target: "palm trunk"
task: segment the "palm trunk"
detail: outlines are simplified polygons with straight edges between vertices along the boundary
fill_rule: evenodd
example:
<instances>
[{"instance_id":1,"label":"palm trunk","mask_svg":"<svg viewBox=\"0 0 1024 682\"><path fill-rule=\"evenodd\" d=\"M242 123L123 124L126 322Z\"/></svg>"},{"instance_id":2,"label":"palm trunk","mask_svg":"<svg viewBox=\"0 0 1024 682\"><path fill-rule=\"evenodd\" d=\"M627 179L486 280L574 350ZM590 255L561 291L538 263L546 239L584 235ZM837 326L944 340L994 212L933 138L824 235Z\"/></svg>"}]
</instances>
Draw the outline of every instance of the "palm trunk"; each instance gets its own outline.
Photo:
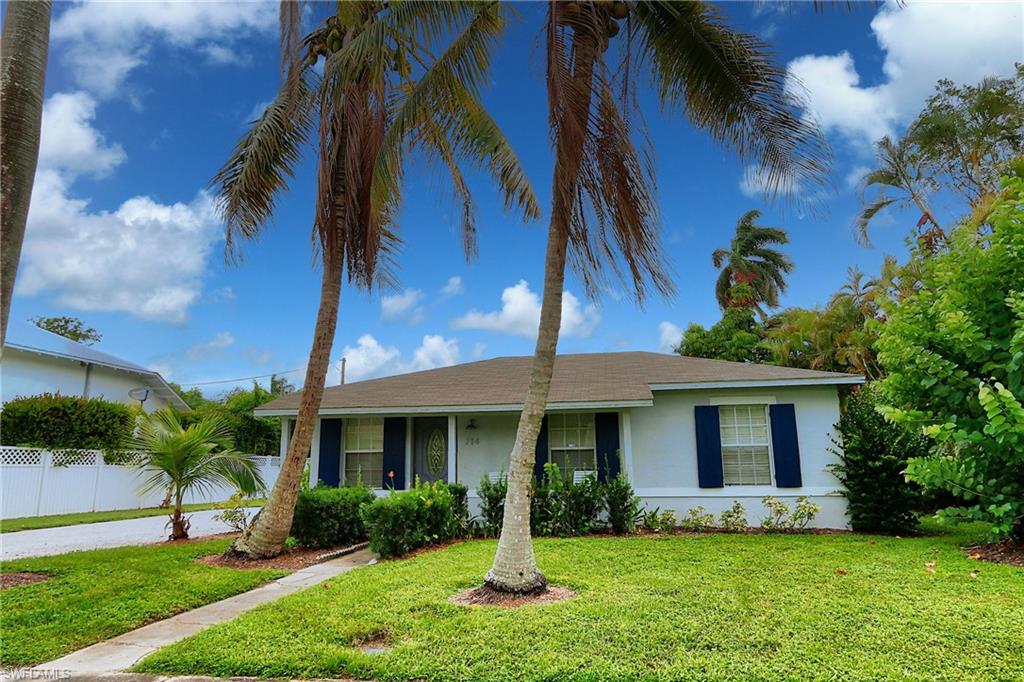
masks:
<instances>
[{"instance_id":1,"label":"palm trunk","mask_svg":"<svg viewBox=\"0 0 1024 682\"><path fill-rule=\"evenodd\" d=\"M170 539L171 541L188 539L189 522L184 519L182 507L183 501L183 492L179 490L175 500L175 505L171 519L171 525L172 529Z\"/></svg>"},{"instance_id":2,"label":"palm trunk","mask_svg":"<svg viewBox=\"0 0 1024 682\"><path fill-rule=\"evenodd\" d=\"M494 562L484 581L486 586L499 592L534 593L546 589L546 579L536 565L530 530L530 488L535 460L535 449L546 408L554 366L559 335L570 219L575 206L584 138L579 132L585 127L592 91L591 85L595 51L589 41L576 34L574 41L576 59L573 80L582 86L579 92L585 93L586 101L576 108L567 109L566 116L575 115L577 120L569 128L575 134L566 134L567 126L560 126L556 141L556 161L553 180L554 190L545 261L545 277L538 334L531 370L529 389L523 405L511 456L501 532Z\"/></svg>"},{"instance_id":3,"label":"palm trunk","mask_svg":"<svg viewBox=\"0 0 1024 682\"><path fill-rule=\"evenodd\" d=\"M11 302L22 245L38 158L52 4L50 0L8 2L4 20L0 50L0 139L0 195L2 202L0 209L0 353L5 339Z\"/></svg>"},{"instance_id":4,"label":"palm trunk","mask_svg":"<svg viewBox=\"0 0 1024 682\"><path fill-rule=\"evenodd\" d=\"M322 399L339 312L342 272L341 256L325 250L320 304L294 431L287 453L270 496L247 530L233 544L229 551L251 558L264 558L276 556L281 553L290 530L296 502L317 416Z\"/></svg>"}]
</instances>

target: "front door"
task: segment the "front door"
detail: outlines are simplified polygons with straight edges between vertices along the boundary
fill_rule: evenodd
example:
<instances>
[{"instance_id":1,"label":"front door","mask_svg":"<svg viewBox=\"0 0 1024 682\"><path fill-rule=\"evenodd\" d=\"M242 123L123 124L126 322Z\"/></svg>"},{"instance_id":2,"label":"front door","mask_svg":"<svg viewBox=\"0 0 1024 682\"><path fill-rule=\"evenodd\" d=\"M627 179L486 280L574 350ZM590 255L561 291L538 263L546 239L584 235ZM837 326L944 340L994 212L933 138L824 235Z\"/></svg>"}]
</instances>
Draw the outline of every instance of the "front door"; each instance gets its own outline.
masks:
<instances>
[{"instance_id":1,"label":"front door","mask_svg":"<svg viewBox=\"0 0 1024 682\"><path fill-rule=\"evenodd\" d=\"M448 417L418 417L413 420L414 439L413 448L414 452L413 463L414 473L422 482L447 481L448 465Z\"/></svg>"}]
</instances>

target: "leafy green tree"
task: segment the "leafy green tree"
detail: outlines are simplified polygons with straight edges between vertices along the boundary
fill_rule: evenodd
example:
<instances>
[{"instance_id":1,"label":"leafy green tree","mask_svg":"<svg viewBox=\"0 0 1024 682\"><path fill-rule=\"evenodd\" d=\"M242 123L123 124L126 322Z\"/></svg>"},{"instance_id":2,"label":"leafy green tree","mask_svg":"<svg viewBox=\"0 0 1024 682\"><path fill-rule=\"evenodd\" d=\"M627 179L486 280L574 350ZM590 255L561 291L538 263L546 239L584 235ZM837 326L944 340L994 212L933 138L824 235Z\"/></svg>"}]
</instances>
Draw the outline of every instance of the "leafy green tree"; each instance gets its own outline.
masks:
<instances>
[{"instance_id":1,"label":"leafy green tree","mask_svg":"<svg viewBox=\"0 0 1024 682\"><path fill-rule=\"evenodd\" d=\"M34 324L40 328L88 346L101 341L102 336L95 328L87 327L79 318L71 316L59 316L49 317L39 316L30 320Z\"/></svg>"},{"instance_id":2,"label":"leafy green tree","mask_svg":"<svg viewBox=\"0 0 1024 682\"><path fill-rule=\"evenodd\" d=\"M140 487L141 492L170 490L173 506L169 524L172 528L170 539L176 540L188 538L189 522L183 513L184 496L191 491L204 492L220 485L233 485L244 495L253 496L266 488L254 456L234 451L231 429L222 419L210 416L188 426L183 426L174 410L164 409L151 414L140 416L133 442L135 449L141 452L142 459L139 465L145 477Z\"/></svg>"},{"instance_id":3,"label":"leafy green tree","mask_svg":"<svg viewBox=\"0 0 1024 682\"><path fill-rule=\"evenodd\" d=\"M952 232L948 251L924 260L921 290L901 301L886 300L882 306L887 318L878 340L879 360L890 374L880 383L888 417L910 427L920 428L936 442L932 455L910 460L906 475L928 487L947 490L963 500L964 506L945 510L946 515L965 516L993 523L993 537L1010 536L1022 543L1024 537L1024 366L1024 179L1012 178L981 225L969 221Z\"/></svg>"},{"instance_id":4,"label":"leafy green tree","mask_svg":"<svg viewBox=\"0 0 1024 682\"><path fill-rule=\"evenodd\" d=\"M680 344L674 351L680 355L740 362L764 362L770 359L770 354L762 345L761 333L762 329L755 318L754 312L747 308L728 308L724 311L722 319L707 329L696 323L690 324L685 331Z\"/></svg>"},{"instance_id":5,"label":"leafy green tree","mask_svg":"<svg viewBox=\"0 0 1024 682\"><path fill-rule=\"evenodd\" d=\"M783 228L758 226L754 223L762 214L757 210L751 210L744 214L737 223L734 237L729 248L717 248L712 255L713 266L721 269L715 288L716 297L722 310L732 307L748 307L756 310L763 320L767 315L764 307L773 308L779 305L778 294L785 292L787 285L785 276L793 270L793 262L784 254L771 245L786 245L789 241L788 235Z\"/></svg>"}]
</instances>

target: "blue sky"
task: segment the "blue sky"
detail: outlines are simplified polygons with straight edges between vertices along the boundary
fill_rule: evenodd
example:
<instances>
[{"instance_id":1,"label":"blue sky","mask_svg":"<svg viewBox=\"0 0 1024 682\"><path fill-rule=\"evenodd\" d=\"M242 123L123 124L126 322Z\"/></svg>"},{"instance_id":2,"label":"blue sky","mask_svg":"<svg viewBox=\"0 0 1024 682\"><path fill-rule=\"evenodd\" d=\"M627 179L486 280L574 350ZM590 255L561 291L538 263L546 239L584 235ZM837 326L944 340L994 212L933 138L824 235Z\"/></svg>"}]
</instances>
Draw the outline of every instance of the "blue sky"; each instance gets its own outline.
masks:
<instances>
[{"instance_id":1,"label":"blue sky","mask_svg":"<svg viewBox=\"0 0 1024 682\"><path fill-rule=\"evenodd\" d=\"M75 315L104 333L101 349L153 367L181 383L216 381L304 367L320 288L309 239L313 200L312 165L304 164L261 240L244 244L245 262L229 267L223 257L222 230L204 188L252 117L277 90L276 3L56 4L53 26L41 158L11 319L14 324L37 315ZM795 269L782 305L814 306L842 284L850 265L875 273L885 253L906 254L903 238L916 216L894 213L879 220L870 250L854 241L850 224L859 204L855 181L871 162L870 143L887 132L898 133L918 111L939 77L966 83L1011 72L1014 61L1024 61L1021 3L909 3L904 7L882 4L816 13L796 3L784 11L765 4L730 3L720 7L738 29L763 35L803 89L834 150L833 190L822 200L827 213L816 217L765 202L748 180L742 162L683 121L648 106L645 112L655 146L665 251L679 291L673 300L650 299L643 310L614 288L596 301L585 300L580 284L570 276L560 352L664 349L690 321L711 324L720 317L713 295L712 249L727 245L737 218L750 208L764 210L763 223L788 228ZM345 288L333 358L348 357L348 380L502 355L531 353L542 277L545 220L528 225L504 212L487 179L472 176L480 238L479 261L466 265L445 185L435 170L413 164L407 175L399 290L369 294ZM547 134L540 34L543 5L522 3L499 49L485 102L514 145L546 210L552 162ZM227 382L203 387L210 394L232 386ZM958 206L940 203L940 212L955 216Z\"/></svg>"}]
</instances>

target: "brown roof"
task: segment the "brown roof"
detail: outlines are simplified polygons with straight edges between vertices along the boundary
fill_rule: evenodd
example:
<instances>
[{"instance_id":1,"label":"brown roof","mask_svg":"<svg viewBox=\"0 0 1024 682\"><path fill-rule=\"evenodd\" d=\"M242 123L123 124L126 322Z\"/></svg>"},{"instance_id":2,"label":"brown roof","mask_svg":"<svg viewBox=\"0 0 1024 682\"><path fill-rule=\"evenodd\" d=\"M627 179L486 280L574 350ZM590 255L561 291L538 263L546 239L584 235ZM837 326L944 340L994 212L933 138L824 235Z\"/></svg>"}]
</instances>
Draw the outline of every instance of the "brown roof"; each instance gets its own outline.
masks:
<instances>
[{"instance_id":1,"label":"brown roof","mask_svg":"<svg viewBox=\"0 0 1024 682\"><path fill-rule=\"evenodd\" d=\"M548 405L571 403L616 403L653 400L651 384L720 384L725 388L731 383L741 385L751 382L767 384L809 381L816 383L858 383L862 378L853 375L756 364L730 362L647 352L620 352L564 355L557 356ZM321 410L417 408L519 406L527 390L532 356L498 358L329 387L324 392ZM257 412L263 414L294 414L299 404L299 393L293 393L261 406Z\"/></svg>"}]
</instances>

